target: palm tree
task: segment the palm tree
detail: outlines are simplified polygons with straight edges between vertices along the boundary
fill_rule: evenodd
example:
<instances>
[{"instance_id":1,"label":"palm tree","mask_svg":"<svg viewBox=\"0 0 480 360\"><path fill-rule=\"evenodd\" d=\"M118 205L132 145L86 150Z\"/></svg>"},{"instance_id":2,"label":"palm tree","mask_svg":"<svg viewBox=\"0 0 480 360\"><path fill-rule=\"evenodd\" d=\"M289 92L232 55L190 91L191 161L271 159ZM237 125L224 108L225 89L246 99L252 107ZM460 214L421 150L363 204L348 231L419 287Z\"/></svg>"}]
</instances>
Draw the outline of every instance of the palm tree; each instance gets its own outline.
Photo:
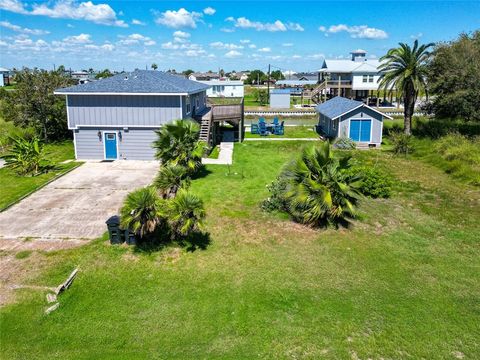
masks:
<instances>
[{"instance_id":1,"label":"palm tree","mask_svg":"<svg viewBox=\"0 0 480 360\"><path fill-rule=\"evenodd\" d=\"M156 227L164 216L165 212L165 206L164 201L160 199L153 187L146 187L134 191L128 194L121 209L121 225L125 228L129 229L137 234L143 239L146 235L155 231Z\"/></svg>"},{"instance_id":2,"label":"palm tree","mask_svg":"<svg viewBox=\"0 0 480 360\"><path fill-rule=\"evenodd\" d=\"M152 63L151 67L153 70L157 70L158 66L156 63Z\"/></svg>"},{"instance_id":3,"label":"palm tree","mask_svg":"<svg viewBox=\"0 0 480 360\"><path fill-rule=\"evenodd\" d=\"M318 146L312 146L305 148L299 158L287 166L283 174L287 180L287 197L289 204L289 212L296 220L309 225L316 226L327 224L337 225L341 222L355 216L355 205L360 196L359 188L361 184L359 177L350 175L346 172L350 167L350 157L346 156L339 159L335 158L329 143L325 142Z\"/></svg>"},{"instance_id":4,"label":"palm tree","mask_svg":"<svg viewBox=\"0 0 480 360\"><path fill-rule=\"evenodd\" d=\"M170 199L176 196L177 192L181 187L188 186L189 180L186 176L187 174L187 170L185 167L178 165L168 164L161 167L154 181L154 185L164 199Z\"/></svg>"},{"instance_id":5,"label":"palm tree","mask_svg":"<svg viewBox=\"0 0 480 360\"><path fill-rule=\"evenodd\" d=\"M199 141L199 134L200 126L192 120L176 120L171 123L164 125L161 130L157 131L158 138L154 141L153 146L156 151L156 158L162 161L164 165L169 163L186 167L189 172L193 172L199 168L201 164L201 159L205 151L206 144Z\"/></svg>"},{"instance_id":6,"label":"palm tree","mask_svg":"<svg viewBox=\"0 0 480 360\"><path fill-rule=\"evenodd\" d=\"M201 229L205 213L203 202L199 197L183 189L181 189L174 198L169 201L169 220L173 228L179 234L183 236L187 236L193 232Z\"/></svg>"},{"instance_id":7,"label":"palm tree","mask_svg":"<svg viewBox=\"0 0 480 360\"><path fill-rule=\"evenodd\" d=\"M384 73L381 78L379 87L391 94L394 89L401 92L404 103L404 131L406 135L411 135L411 121L415 105L419 92L423 90L428 96L426 82L427 66L432 54L428 49L435 45L431 43L419 46L416 39L412 48L404 43L399 43L400 47L391 49L379 60L385 62L379 66L379 70Z\"/></svg>"}]
</instances>

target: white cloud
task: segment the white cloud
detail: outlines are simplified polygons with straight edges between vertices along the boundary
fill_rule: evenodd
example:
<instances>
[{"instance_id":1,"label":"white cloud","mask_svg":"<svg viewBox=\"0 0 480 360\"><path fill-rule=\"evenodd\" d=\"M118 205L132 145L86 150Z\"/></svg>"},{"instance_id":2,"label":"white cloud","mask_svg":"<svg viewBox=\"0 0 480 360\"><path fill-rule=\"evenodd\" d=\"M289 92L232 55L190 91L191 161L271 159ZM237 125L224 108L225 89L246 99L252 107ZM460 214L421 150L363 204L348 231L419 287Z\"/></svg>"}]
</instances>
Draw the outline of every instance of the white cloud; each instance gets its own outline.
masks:
<instances>
[{"instance_id":1,"label":"white cloud","mask_svg":"<svg viewBox=\"0 0 480 360\"><path fill-rule=\"evenodd\" d=\"M285 47L291 47L295 44L291 43L282 43L282 46Z\"/></svg>"},{"instance_id":2,"label":"white cloud","mask_svg":"<svg viewBox=\"0 0 480 360\"><path fill-rule=\"evenodd\" d=\"M122 45L130 45L143 43L146 46L151 46L156 44L156 42L149 37L142 35L138 33L134 33L127 36L119 36L121 39L118 43Z\"/></svg>"},{"instance_id":3,"label":"white cloud","mask_svg":"<svg viewBox=\"0 0 480 360\"><path fill-rule=\"evenodd\" d=\"M315 53L317 54L312 54L308 56L309 59L316 60L320 60L325 58L325 55L322 53Z\"/></svg>"},{"instance_id":4,"label":"white cloud","mask_svg":"<svg viewBox=\"0 0 480 360\"><path fill-rule=\"evenodd\" d=\"M421 32L417 33L419 34L411 35L410 38L414 40L420 39L423 35L423 33Z\"/></svg>"},{"instance_id":5,"label":"white cloud","mask_svg":"<svg viewBox=\"0 0 480 360\"><path fill-rule=\"evenodd\" d=\"M203 55L207 52L206 51L201 49L199 50L188 50L184 52L185 55L189 57L196 57L202 55Z\"/></svg>"},{"instance_id":6,"label":"white cloud","mask_svg":"<svg viewBox=\"0 0 480 360\"><path fill-rule=\"evenodd\" d=\"M226 58L233 58L237 57L242 56L242 53L238 51L234 50L232 50L228 52L225 55Z\"/></svg>"},{"instance_id":7,"label":"white cloud","mask_svg":"<svg viewBox=\"0 0 480 360\"><path fill-rule=\"evenodd\" d=\"M245 48L241 45L237 45L232 43L225 43L218 41L216 42L210 43L210 47L218 49L223 49L232 50L241 49Z\"/></svg>"},{"instance_id":8,"label":"white cloud","mask_svg":"<svg viewBox=\"0 0 480 360\"><path fill-rule=\"evenodd\" d=\"M185 43L189 41L188 38L191 36L190 33L185 32L181 31L176 31L173 33L174 39L173 41L177 43Z\"/></svg>"},{"instance_id":9,"label":"white cloud","mask_svg":"<svg viewBox=\"0 0 480 360\"><path fill-rule=\"evenodd\" d=\"M271 48L267 47L264 47L257 50L260 52L271 52Z\"/></svg>"},{"instance_id":10,"label":"white cloud","mask_svg":"<svg viewBox=\"0 0 480 360\"><path fill-rule=\"evenodd\" d=\"M292 59L300 59L303 57L297 54L296 54L292 56Z\"/></svg>"},{"instance_id":11,"label":"white cloud","mask_svg":"<svg viewBox=\"0 0 480 360\"><path fill-rule=\"evenodd\" d=\"M350 26L343 24L339 24L337 25L331 25L328 29L324 26L320 26L318 29L326 34L332 34L341 32L345 32L349 33L352 38L373 39L385 39L389 37L386 31L364 25L354 26Z\"/></svg>"},{"instance_id":12,"label":"white cloud","mask_svg":"<svg viewBox=\"0 0 480 360\"><path fill-rule=\"evenodd\" d=\"M74 28L74 25L70 24L67 24L67 27L70 28Z\"/></svg>"},{"instance_id":13,"label":"white cloud","mask_svg":"<svg viewBox=\"0 0 480 360\"><path fill-rule=\"evenodd\" d=\"M142 25L142 26L146 25L146 23L141 21L137 19L132 19L131 24L134 25Z\"/></svg>"},{"instance_id":14,"label":"white cloud","mask_svg":"<svg viewBox=\"0 0 480 360\"><path fill-rule=\"evenodd\" d=\"M249 39L243 39L239 41L241 42L239 43L246 44L247 44L251 42Z\"/></svg>"},{"instance_id":15,"label":"white cloud","mask_svg":"<svg viewBox=\"0 0 480 360\"><path fill-rule=\"evenodd\" d=\"M228 17L224 21L232 22L235 27L245 29L254 29L258 31L265 31L274 32L281 31L283 32L288 30L295 31L304 31L304 29L301 25L297 23L289 22L285 25L282 21L278 20L272 23L264 23L257 21L252 21L244 17L241 17L236 19L232 17Z\"/></svg>"},{"instance_id":16,"label":"white cloud","mask_svg":"<svg viewBox=\"0 0 480 360\"><path fill-rule=\"evenodd\" d=\"M43 35L51 33L49 31L37 29L23 28L17 25L11 23L7 21L0 21L0 26L7 28L13 31L25 34L36 35Z\"/></svg>"},{"instance_id":17,"label":"white cloud","mask_svg":"<svg viewBox=\"0 0 480 360\"><path fill-rule=\"evenodd\" d=\"M208 7L204 9L203 12L207 15L211 15L215 14L216 10L215 9L211 7Z\"/></svg>"},{"instance_id":18,"label":"white cloud","mask_svg":"<svg viewBox=\"0 0 480 360\"><path fill-rule=\"evenodd\" d=\"M78 3L71 1L57 1L51 8L46 4L33 4L33 9L28 13L32 15L40 15L55 18L63 18L90 21L99 24L123 27L129 27L123 20L118 20L116 12L107 4L94 4L90 1Z\"/></svg>"},{"instance_id":19,"label":"white cloud","mask_svg":"<svg viewBox=\"0 0 480 360\"><path fill-rule=\"evenodd\" d=\"M28 12L27 11L24 6L24 5L21 1L15 0L0 0L0 9L16 13L24 14Z\"/></svg>"},{"instance_id":20,"label":"white cloud","mask_svg":"<svg viewBox=\"0 0 480 360\"><path fill-rule=\"evenodd\" d=\"M235 32L235 29L230 28L226 28L224 27L219 30L226 33L231 33Z\"/></svg>"},{"instance_id":21,"label":"white cloud","mask_svg":"<svg viewBox=\"0 0 480 360\"><path fill-rule=\"evenodd\" d=\"M177 11L173 10L168 10L160 14L155 21L156 23L172 28L180 28L184 27L195 28L197 27L196 23L202 16L202 14L197 12L188 12L185 8L181 8Z\"/></svg>"},{"instance_id":22,"label":"white cloud","mask_svg":"<svg viewBox=\"0 0 480 360\"><path fill-rule=\"evenodd\" d=\"M75 44L87 44L92 42L90 34L85 34L84 33L74 36L70 36L63 39L63 41L68 43Z\"/></svg>"},{"instance_id":23,"label":"white cloud","mask_svg":"<svg viewBox=\"0 0 480 360\"><path fill-rule=\"evenodd\" d=\"M257 46L254 44L249 44L248 47L252 49L255 49Z\"/></svg>"}]
</instances>

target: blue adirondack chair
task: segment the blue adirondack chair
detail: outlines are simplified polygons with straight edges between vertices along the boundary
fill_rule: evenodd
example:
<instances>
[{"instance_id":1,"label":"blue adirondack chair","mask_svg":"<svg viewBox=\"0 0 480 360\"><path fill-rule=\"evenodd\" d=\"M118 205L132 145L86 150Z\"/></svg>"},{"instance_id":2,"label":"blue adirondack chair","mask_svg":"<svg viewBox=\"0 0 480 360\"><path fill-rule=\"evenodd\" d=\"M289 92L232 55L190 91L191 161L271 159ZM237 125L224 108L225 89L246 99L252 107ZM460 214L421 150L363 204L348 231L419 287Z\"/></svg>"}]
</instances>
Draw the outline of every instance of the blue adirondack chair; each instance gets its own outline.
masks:
<instances>
[{"instance_id":1,"label":"blue adirondack chair","mask_svg":"<svg viewBox=\"0 0 480 360\"><path fill-rule=\"evenodd\" d=\"M279 125L279 121L278 117L274 117L273 121L273 125L275 126Z\"/></svg>"},{"instance_id":2,"label":"blue adirondack chair","mask_svg":"<svg viewBox=\"0 0 480 360\"><path fill-rule=\"evenodd\" d=\"M268 135L267 128L265 122L259 122L258 127L258 132L261 136L265 136Z\"/></svg>"},{"instance_id":3,"label":"blue adirondack chair","mask_svg":"<svg viewBox=\"0 0 480 360\"><path fill-rule=\"evenodd\" d=\"M262 117L260 117L259 120L259 125L261 123L265 123L265 119Z\"/></svg>"},{"instance_id":4,"label":"blue adirondack chair","mask_svg":"<svg viewBox=\"0 0 480 360\"><path fill-rule=\"evenodd\" d=\"M284 135L284 121L282 121L281 124L275 126L274 129L274 134L277 135Z\"/></svg>"},{"instance_id":5,"label":"blue adirondack chair","mask_svg":"<svg viewBox=\"0 0 480 360\"><path fill-rule=\"evenodd\" d=\"M257 134L259 133L258 124L251 124L251 134Z\"/></svg>"}]
</instances>

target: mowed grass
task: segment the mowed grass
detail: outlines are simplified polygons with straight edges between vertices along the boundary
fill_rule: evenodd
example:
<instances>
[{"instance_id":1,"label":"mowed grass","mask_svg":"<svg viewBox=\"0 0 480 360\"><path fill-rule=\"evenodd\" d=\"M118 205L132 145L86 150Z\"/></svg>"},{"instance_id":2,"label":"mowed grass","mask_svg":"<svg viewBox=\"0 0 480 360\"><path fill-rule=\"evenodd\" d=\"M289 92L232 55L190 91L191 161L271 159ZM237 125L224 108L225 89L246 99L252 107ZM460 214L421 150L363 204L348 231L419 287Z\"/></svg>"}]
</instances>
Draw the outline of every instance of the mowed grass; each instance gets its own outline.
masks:
<instances>
[{"instance_id":1,"label":"mowed grass","mask_svg":"<svg viewBox=\"0 0 480 360\"><path fill-rule=\"evenodd\" d=\"M65 160L74 158L74 149L72 141L67 141L59 143L45 145L45 149L46 159L47 159L57 164L54 170L37 176L18 176L13 170L5 168L0 168L0 210L1 210L13 202L25 195L33 191L55 177L59 174L79 165L73 162L65 164L58 164Z\"/></svg>"},{"instance_id":2,"label":"mowed grass","mask_svg":"<svg viewBox=\"0 0 480 360\"><path fill-rule=\"evenodd\" d=\"M249 129L245 131L245 137L248 138L319 138L319 136L314 130L314 126L284 126L284 135L273 135L273 134L266 136L262 136L258 134L252 134Z\"/></svg>"},{"instance_id":3,"label":"mowed grass","mask_svg":"<svg viewBox=\"0 0 480 360\"><path fill-rule=\"evenodd\" d=\"M192 189L205 200L208 217L206 226L212 243L204 250L191 251L171 245L156 253L142 253L123 246L111 246L103 239L78 249L45 254L36 252L21 260L26 268L35 263L44 263L46 270L32 273L31 284L53 286L63 281L74 267L79 266L80 272L72 287L60 297L60 308L46 317L43 312L47 305L43 291L18 290L18 302L1 309L0 325L1 355L9 359L207 359L214 358L237 359L345 359L358 358L413 359L478 358L480 354L479 332L480 262L480 195L478 190L455 180L437 168L416 160L393 157L387 152L367 151L358 154L368 162L386 168L396 179L394 196L387 200L363 200L360 209L360 220L349 230L313 230L291 222L282 215L261 213L258 203L268 195L265 186L275 178L283 164L294 156L304 144L291 142L248 142L235 145L234 166L208 166L206 175L193 181Z\"/></svg>"}]
</instances>

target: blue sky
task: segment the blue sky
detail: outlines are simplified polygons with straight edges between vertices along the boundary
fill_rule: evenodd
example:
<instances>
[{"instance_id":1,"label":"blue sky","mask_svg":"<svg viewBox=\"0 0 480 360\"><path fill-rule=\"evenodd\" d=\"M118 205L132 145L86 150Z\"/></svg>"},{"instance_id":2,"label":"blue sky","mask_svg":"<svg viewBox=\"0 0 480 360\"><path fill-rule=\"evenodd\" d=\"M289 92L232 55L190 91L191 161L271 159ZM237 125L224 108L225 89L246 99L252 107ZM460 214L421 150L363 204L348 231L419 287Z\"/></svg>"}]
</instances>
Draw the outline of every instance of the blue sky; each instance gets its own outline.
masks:
<instances>
[{"instance_id":1,"label":"blue sky","mask_svg":"<svg viewBox=\"0 0 480 360\"><path fill-rule=\"evenodd\" d=\"M399 42L412 42L417 37L422 43L453 40L459 33L480 29L480 1L277 1L189 1L118 1L94 0L84 1L62 0L40 1L0 0L0 67L36 67L48 68L62 64L71 69L108 68L116 70L142 68L155 62L161 70L171 69L218 70L266 69L269 63L283 70L305 71L316 70L320 67L322 58L346 58L351 50L359 48L367 50L370 57L379 57Z\"/></svg>"}]
</instances>

